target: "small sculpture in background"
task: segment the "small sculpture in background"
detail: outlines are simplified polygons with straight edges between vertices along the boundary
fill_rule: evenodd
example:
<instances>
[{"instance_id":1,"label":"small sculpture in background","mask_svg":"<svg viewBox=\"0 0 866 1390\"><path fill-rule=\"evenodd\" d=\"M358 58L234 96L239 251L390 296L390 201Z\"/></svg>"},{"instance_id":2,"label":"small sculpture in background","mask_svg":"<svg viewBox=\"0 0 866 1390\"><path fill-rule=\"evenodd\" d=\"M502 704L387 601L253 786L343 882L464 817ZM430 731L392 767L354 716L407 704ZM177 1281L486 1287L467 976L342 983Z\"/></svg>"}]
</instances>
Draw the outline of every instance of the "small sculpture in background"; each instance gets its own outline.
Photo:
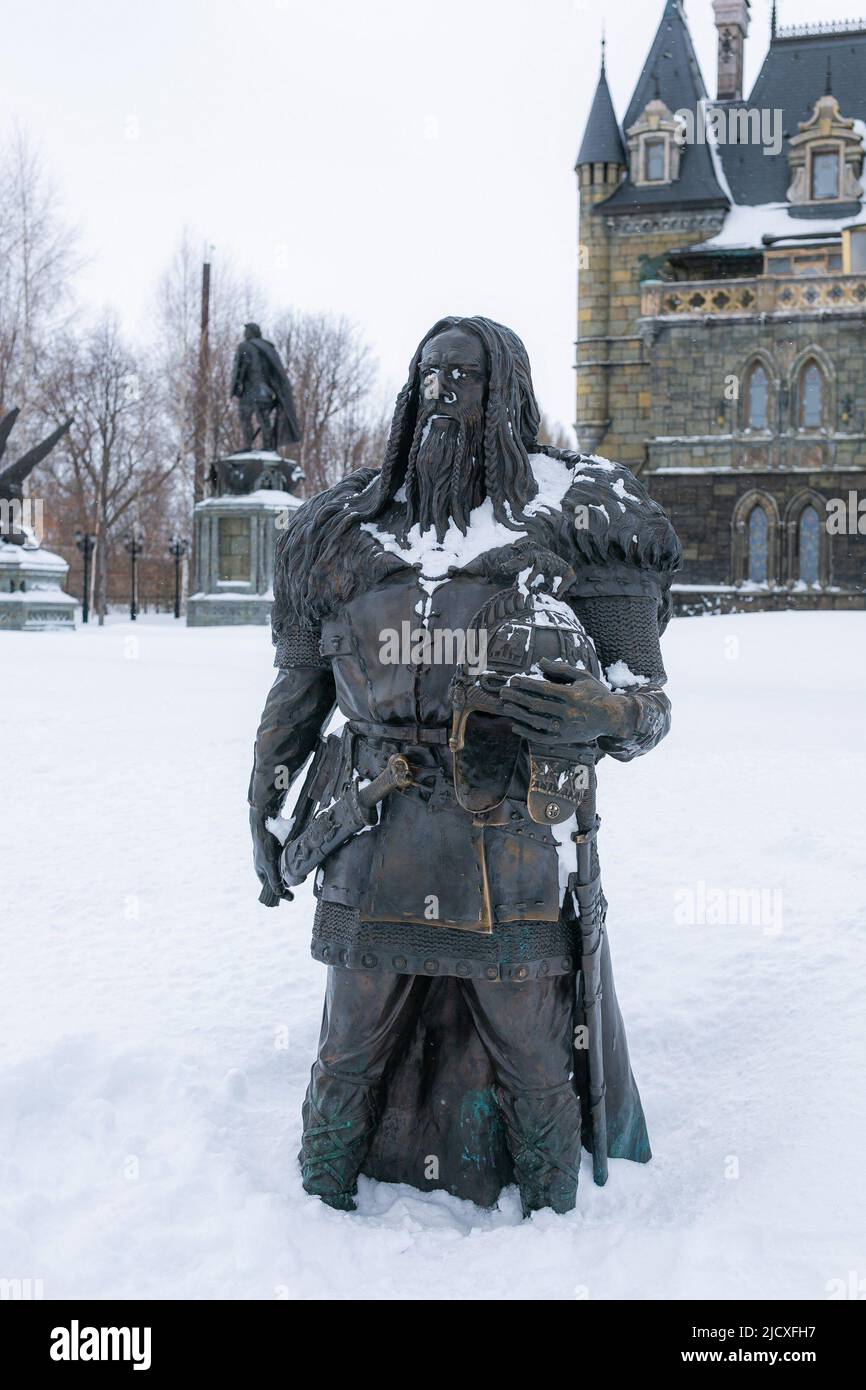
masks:
<instances>
[{"instance_id":1,"label":"small sculpture in background","mask_svg":"<svg viewBox=\"0 0 866 1390\"><path fill-rule=\"evenodd\" d=\"M236 351L231 395L237 399L245 451L252 451L257 435L259 450L270 452L299 442L301 435L290 383L274 343L264 339L258 323L247 323L244 329L244 339Z\"/></svg>"}]
</instances>

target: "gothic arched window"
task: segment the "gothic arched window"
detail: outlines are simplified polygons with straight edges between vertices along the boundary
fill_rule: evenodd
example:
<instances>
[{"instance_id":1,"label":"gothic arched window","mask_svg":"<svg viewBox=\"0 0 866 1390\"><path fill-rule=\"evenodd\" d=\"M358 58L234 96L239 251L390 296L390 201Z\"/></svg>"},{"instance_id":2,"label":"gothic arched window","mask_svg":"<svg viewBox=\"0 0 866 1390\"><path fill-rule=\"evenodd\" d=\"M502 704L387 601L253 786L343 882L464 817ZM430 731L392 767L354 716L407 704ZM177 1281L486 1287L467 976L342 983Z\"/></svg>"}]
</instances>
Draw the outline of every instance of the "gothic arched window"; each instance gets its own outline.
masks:
<instances>
[{"instance_id":1,"label":"gothic arched window","mask_svg":"<svg viewBox=\"0 0 866 1390\"><path fill-rule=\"evenodd\" d=\"M762 363L756 362L748 372L746 387L745 414L745 428L766 430L769 426L769 378L766 370Z\"/></svg>"},{"instance_id":2,"label":"gothic arched window","mask_svg":"<svg viewBox=\"0 0 866 1390\"><path fill-rule=\"evenodd\" d=\"M817 584L819 578L820 537L819 533L820 521L816 508L810 505L803 510L799 519L797 532L798 578L807 585Z\"/></svg>"},{"instance_id":3,"label":"gothic arched window","mask_svg":"<svg viewBox=\"0 0 866 1390\"><path fill-rule=\"evenodd\" d=\"M748 537L747 576L749 581L760 584L767 584L769 576L769 520L766 512L762 506L756 505L749 515L747 528Z\"/></svg>"},{"instance_id":4,"label":"gothic arched window","mask_svg":"<svg viewBox=\"0 0 866 1390\"><path fill-rule=\"evenodd\" d=\"M803 429L818 429L824 424L824 376L817 362L811 360L806 362L800 372L798 384L798 428Z\"/></svg>"}]
</instances>

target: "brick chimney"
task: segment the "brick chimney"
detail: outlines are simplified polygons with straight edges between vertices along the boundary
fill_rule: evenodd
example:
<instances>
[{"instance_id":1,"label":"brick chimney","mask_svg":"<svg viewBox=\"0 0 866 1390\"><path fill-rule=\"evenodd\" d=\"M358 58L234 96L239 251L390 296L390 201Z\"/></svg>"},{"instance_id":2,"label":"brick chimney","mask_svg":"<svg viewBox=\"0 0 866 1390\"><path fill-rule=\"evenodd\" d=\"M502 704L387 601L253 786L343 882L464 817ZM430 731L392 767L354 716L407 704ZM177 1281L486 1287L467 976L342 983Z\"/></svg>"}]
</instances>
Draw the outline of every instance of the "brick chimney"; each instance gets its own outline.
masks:
<instances>
[{"instance_id":1,"label":"brick chimney","mask_svg":"<svg viewBox=\"0 0 866 1390\"><path fill-rule=\"evenodd\" d=\"M740 99L743 93L744 42L749 28L750 13L750 0L713 0L713 8L718 37L717 100Z\"/></svg>"}]
</instances>

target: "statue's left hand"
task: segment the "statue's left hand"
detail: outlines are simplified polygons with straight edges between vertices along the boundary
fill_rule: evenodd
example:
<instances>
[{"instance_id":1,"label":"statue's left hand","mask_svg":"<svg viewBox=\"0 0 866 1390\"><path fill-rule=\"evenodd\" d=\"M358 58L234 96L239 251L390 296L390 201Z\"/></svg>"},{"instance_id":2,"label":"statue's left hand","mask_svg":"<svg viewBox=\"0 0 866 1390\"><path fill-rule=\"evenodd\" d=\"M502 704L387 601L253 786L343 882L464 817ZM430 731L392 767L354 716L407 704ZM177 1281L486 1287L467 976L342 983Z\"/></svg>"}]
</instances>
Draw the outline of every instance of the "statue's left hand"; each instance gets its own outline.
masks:
<instances>
[{"instance_id":1,"label":"statue's left hand","mask_svg":"<svg viewBox=\"0 0 866 1390\"><path fill-rule=\"evenodd\" d=\"M539 665L548 679L520 676L512 678L500 695L503 712L510 720L513 731L534 746L551 749L555 746L586 746L601 737L629 738L635 722L635 703L629 695L614 694L600 681L588 672L564 662L542 659Z\"/></svg>"}]
</instances>

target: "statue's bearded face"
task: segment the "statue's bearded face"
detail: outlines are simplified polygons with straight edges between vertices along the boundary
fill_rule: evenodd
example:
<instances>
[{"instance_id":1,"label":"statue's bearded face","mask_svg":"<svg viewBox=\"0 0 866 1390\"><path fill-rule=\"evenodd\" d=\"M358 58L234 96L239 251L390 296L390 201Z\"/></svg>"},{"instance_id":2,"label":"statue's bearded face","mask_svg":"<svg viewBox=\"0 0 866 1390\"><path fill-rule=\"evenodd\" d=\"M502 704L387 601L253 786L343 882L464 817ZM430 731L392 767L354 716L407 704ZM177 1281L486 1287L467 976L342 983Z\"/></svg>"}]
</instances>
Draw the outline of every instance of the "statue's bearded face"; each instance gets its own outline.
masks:
<instances>
[{"instance_id":1,"label":"statue's bearded face","mask_svg":"<svg viewBox=\"0 0 866 1390\"><path fill-rule=\"evenodd\" d=\"M483 498L483 476L481 464L485 403L490 370L485 347L478 337L469 331L455 328L442 332L425 345L420 364L420 402L413 449L414 465L407 490L410 523L419 522L422 532L433 526L442 540L452 517L464 531L470 512Z\"/></svg>"}]
</instances>

